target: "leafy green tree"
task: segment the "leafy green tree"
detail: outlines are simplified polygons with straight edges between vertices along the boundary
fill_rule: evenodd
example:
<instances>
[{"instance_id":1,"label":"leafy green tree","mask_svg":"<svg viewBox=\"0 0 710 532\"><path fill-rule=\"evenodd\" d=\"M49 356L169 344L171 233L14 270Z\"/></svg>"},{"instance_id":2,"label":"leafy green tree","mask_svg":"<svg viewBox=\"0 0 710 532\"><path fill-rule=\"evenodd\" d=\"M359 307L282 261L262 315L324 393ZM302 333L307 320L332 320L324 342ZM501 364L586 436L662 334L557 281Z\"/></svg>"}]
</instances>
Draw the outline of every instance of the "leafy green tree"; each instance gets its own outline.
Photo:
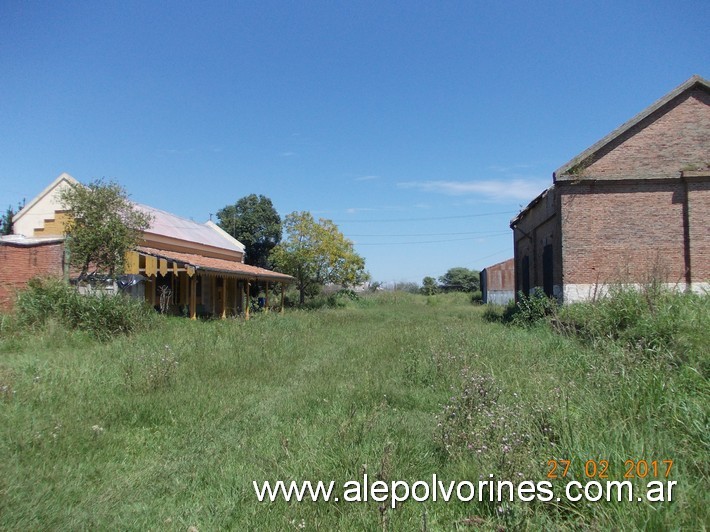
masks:
<instances>
[{"instance_id":1,"label":"leafy green tree","mask_svg":"<svg viewBox=\"0 0 710 532\"><path fill-rule=\"evenodd\" d=\"M137 209L129 199L125 189L113 181L95 180L87 186L80 185L65 188L60 192L59 201L68 212L70 218L65 227L66 245L69 251L70 265L81 270L81 277L85 276L92 267L95 272L112 276L122 273L126 253L137 245L142 233L149 227L152 221L151 216Z\"/></svg>"},{"instance_id":2,"label":"leafy green tree","mask_svg":"<svg viewBox=\"0 0 710 532\"><path fill-rule=\"evenodd\" d=\"M427 296L436 294L438 291L438 286L435 278L429 276L425 276L422 282L422 286L421 290L422 294L427 295Z\"/></svg>"},{"instance_id":3,"label":"leafy green tree","mask_svg":"<svg viewBox=\"0 0 710 532\"><path fill-rule=\"evenodd\" d=\"M269 198L262 195L251 194L240 199L233 205L229 205L217 212L220 227L244 244L246 250L245 263L265 268L270 266L268 258L271 251L281 240L282 230L282 221Z\"/></svg>"},{"instance_id":4,"label":"leafy green tree","mask_svg":"<svg viewBox=\"0 0 710 532\"><path fill-rule=\"evenodd\" d=\"M331 283L341 284L345 287L352 286L366 281L369 277L365 270L365 260L354 251L353 243L342 234L331 220L320 219L316 222L310 212L295 212L285 216L284 227L287 237L273 249L270 258L276 268L295 277L301 306L305 301L305 295L315 287Z\"/></svg>"},{"instance_id":5,"label":"leafy green tree","mask_svg":"<svg viewBox=\"0 0 710 532\"><path fill-rule=\"evenodd\" d=\"M455 267L448 270L443 276L439 277L439 281L443 290L448 291L455 291L472 292L480 289L480 280L478 271L469 269L464 267Z\"/></svg>"},{"instance_id":6,"label":"leafy green tree","mask_svg":"<svg viewBox=\"0 0 710 532\"><path fill-rule=\"evenodd\" d=\"M13 220L14 212L12 206L8 206L7 210L0 220L0 235L8 235L12 234L13 230Z\"/></svg>"}]
</instances>

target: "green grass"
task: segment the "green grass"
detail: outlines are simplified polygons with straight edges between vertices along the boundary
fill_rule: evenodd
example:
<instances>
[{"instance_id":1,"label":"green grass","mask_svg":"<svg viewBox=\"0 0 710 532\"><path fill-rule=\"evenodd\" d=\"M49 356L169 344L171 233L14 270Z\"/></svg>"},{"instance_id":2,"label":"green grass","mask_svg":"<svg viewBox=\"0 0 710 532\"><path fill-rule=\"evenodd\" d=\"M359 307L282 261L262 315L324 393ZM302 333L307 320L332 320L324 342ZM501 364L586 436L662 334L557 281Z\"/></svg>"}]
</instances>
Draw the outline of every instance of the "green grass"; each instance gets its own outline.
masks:
<instances>
[{"instance_id":1,"label":"green grass","mask_svg":"<svg viewBox=\"0 0 710 532\"><path fill-rule=\"evenodd\" d=\"M449 530L474 526L484 529L701 529L708 522L709 382L697 364L707 365L707 355L673 359L641 355L615 342L594 344L558 334L543 325L526 329L483 321L483 308L456 294L426 297L407 294L381 294L334 309L256 316L251 321L195 322L174 318L157 320L152 330L101 342L80 331L70 331L54 319L30 333L12 326L5 317L0 324L0 529L39 529L214 530L218 529L311 530ZM614 479L623 474L625 459L674 460L672 480L678 480L673 503L519 503L407 502L392 510L375 503L256 502L252 480L358 480L366 471L371 479L400 480L473 480L493 474L500 479L544 480L550 459L573 459L573 477L583 480L584 461L608 459ZM683 345L710 345L707 329L684 330Z\"/></svg>"}]
</instances>

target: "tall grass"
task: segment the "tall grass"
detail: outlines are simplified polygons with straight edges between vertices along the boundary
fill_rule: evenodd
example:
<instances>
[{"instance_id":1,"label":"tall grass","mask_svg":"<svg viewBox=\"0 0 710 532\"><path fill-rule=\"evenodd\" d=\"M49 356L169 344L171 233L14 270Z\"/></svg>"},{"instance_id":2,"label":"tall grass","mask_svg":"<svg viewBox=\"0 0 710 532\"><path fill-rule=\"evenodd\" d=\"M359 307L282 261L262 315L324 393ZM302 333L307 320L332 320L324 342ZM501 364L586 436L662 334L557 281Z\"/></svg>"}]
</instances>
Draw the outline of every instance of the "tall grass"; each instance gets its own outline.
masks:
<instances>
[{"instance_id":1,"label":"tall grass","mask_svg":"<svg viewBox=\"0 0 710 532\"><path fill-rule=\"evenodd\" d=\"M102 343L55 320L33 331L0 339L0 391L0 440L0 529L169 529L364 530L538 529L699 529L708 518L707 383L686 358L669 365L667 357L642 356L617 340L595 343L543 327L526 329L483 321L483 309L453 294L430 298L408 294L378 294L331 309L255 315L250 321L194 322L173 317L157 321L152 329ZM673 479L679 482L673 503L572 503L408 502L393 509L379 502L257 503L252 480L336 480L339 484L351 479L428 480L435 472L440 479L477 481L481 477L545 480L549 459L572 459L574 479L584 480L584 461L608 459L616 479L623 474L625 459L674 459ZM696 329L707 317L686 323L689 342L707 342L707 330Z\"/></svg>"},{"instance_id":2,"label":"tall grass","mask_svg":"<svg viewBox=\"0 0 710 532\"><path fill-rule=\"evenodd\" d=\"M18 294L15 304L15 317L19 326L26 328L37 328L46 324L48 320L56 320L67 328L83 331L101 340L108 340L119 334L125 334L148 329L157 319L154 312L144 303L120 294L116 295L104 295L99 292L85 295L79 294L76 289L56 278L35 278L29 281L27 288Z\"/></svg>"}]
</instances>

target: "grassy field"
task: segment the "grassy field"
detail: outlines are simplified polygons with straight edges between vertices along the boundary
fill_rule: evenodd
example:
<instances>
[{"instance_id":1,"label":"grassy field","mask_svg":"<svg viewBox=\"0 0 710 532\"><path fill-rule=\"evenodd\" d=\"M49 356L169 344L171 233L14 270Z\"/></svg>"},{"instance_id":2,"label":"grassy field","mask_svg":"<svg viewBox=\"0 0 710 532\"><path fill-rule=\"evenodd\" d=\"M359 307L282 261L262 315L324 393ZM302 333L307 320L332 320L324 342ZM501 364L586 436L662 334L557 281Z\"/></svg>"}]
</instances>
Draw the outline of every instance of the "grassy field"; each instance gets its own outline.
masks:
<instances>
[{"instance_id":1,"label":"grassy field","mask_svg":"<svg viewBox=\"0 0 710 532\"><path fill-rule=\"evenodd\" d=\"M523 328L485 321L482 307L472 306L464 295L423 296L387 294L348 303L346 308L256 316L248 322L235 320L198 322L175 318L158 320L151 331L100 342L79 331L68 331L54 321L28 332L3 321L0 346L0 530L50 529L197 530L235 529L296 530L611 529L702 529L707 526L710 441L708 426L709 392L706 355L697 351L710 344L706 315L701 317L690 341L691 357L650 356L610 341L593 343L562 335L545 326ZM585 462L608 460L610 479L623 480L626 460L674 461L669 480L677 481L672 502L459 502L404 502L392 510L387 502L258 502L251 481L361 480L366 472L371 480L431 480L433 474L446 481L490 479L545 481L551 459L573 461L566 479L553 481L556 491L569 479L585 480ZM643 487L653 475L634 481Z\"/></svg>"}]
</instances>

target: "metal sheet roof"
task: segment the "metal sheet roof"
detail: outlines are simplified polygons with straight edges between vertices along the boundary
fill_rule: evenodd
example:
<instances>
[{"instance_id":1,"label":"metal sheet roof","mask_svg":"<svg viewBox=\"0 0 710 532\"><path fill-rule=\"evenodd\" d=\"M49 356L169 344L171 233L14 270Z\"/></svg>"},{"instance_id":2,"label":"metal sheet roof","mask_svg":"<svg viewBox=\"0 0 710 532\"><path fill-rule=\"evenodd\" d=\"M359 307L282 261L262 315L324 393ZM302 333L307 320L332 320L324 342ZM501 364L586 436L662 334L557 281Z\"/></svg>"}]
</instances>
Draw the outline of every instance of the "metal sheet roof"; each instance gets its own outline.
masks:
<instances>
[{"instance_id":1,"label":"metal sheet roof","mask_svg":"<svg viewBox=\"0 0 710 532\"><path fill-rule=\"evenodd\" d=\"M202 224L153 207L142 204L135 204L137 208L143 212L152 216L153 220L151 226L146 232L190 242L202 244L244 253L244 245L223 231L215 229L215 225L209 222Z\"/></svg>"}]
</instances>

